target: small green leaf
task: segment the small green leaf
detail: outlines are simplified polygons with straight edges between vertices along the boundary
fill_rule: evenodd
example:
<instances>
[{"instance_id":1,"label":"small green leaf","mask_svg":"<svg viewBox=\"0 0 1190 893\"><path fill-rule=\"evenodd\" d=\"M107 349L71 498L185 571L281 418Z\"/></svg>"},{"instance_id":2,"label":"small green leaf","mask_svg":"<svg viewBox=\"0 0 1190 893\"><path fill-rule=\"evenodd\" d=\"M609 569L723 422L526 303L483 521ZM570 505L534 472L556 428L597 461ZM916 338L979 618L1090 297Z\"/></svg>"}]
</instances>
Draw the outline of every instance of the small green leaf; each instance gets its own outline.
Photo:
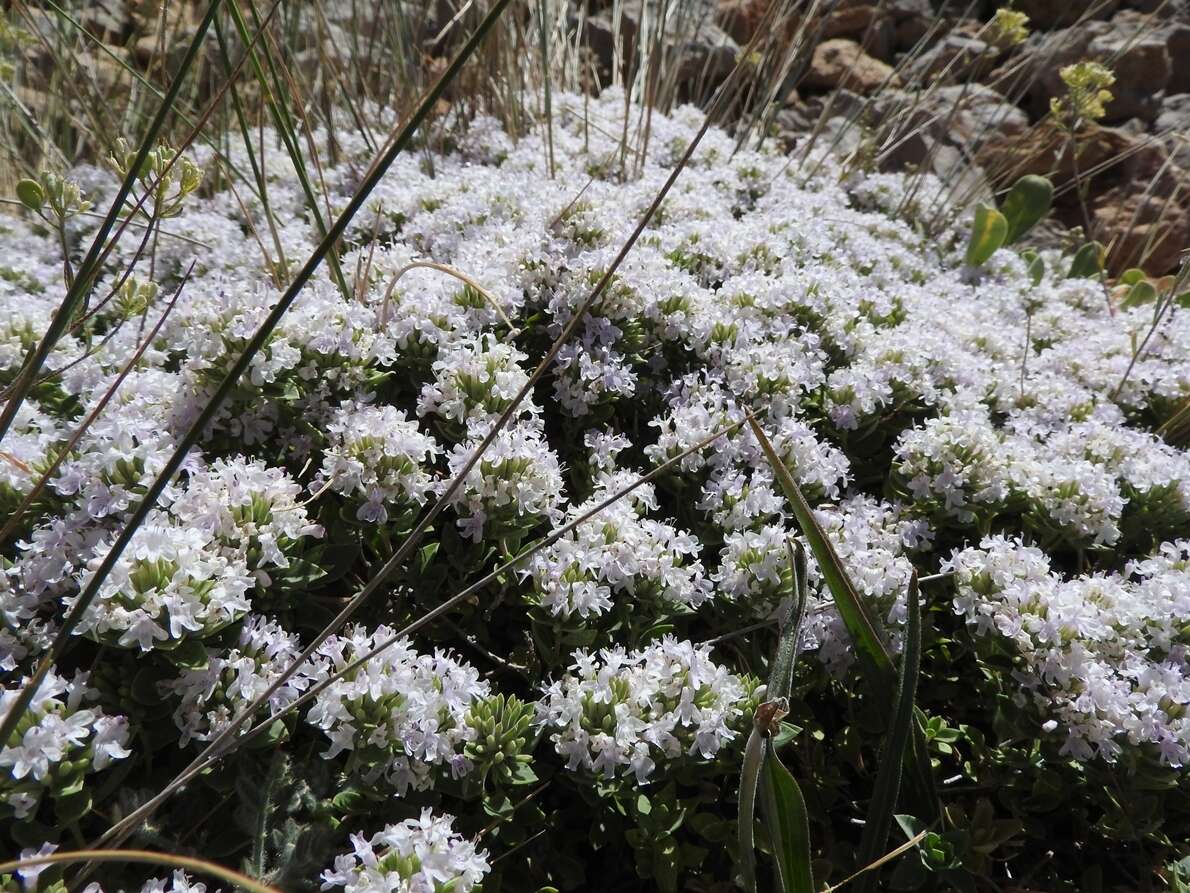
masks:
<instances>
[{"instance_id":1,"label":"small green leaf","mask_svg":"<svg viewBox=\"0 0 1190 893\"><path fill-rule=\"evenodd\" d=\"M29 210L35 212L39 211L44 204L45 198L42 188L34 179L22 179L17 183L16 194L21 203Z\"/></svg>"},{"instance_id":2,"label":"small green leaf","mask_svg":"<svg viewBox=\"0 0 1190 893\"><path fill-rule=\"evenodd\" d=\"M966 252L965 261L968 266L975 267L981 266L1004 244L1008 229L1008 224L1004 216L994 208L981 204L976 207L971 235Z\"/></svg>"},{"instance_id":3,"label":"small green leaf","mask_svg":"<svg viewBox=\"0 0 1190 893\"><path fill-rule=\"evenodd\" d=\"M1074 256L1066 278L1087 278L1099 275L1102 269L1104 252L1103 246L1098 242L1093 241L1083 245Z\"/></svg>"},{"instance_id":4,"label":"small green leaf","mask_svg":"<svg viewBox=\"0 0 1190 893\"><path fill-rule=\"evenodd\" d=\"M737 838L739 853L740 881L746 893L756 893L754 838L755 804L760 775L763 766L767 742L755 726L749 736L744 753L739 792L739 805L737 825Z\"/></svg>"},{"instance_id":5,"label":"small green leaf","mask_svg":"<svg viewBox=\"0 0 1190 893\"><path fill-rule=\"evenodd\" d=\"M90 811L92 804L91 793L87 790L81 790L55 799L54 814L59 823L66 825L72 824L78 821Z\"/></svg>"},{"instance_id":6,"label":"small green leaf","mask_svg":"<svg viewBox=\"0 0 1190 893\"><path fill-rule=\"evenodd\" d=\"M1129 268L1120 275L1119 280L1122 284L1132 286L1146 279L1144 271L1138 268Z\"/></svg>"},{"instance_id":7,"label":"small green leaf","mask_svg":"<svg viewBox=\"0 0 1190 893\"><path fill-rule=\"evenodd\" d=\"M812 866L808 813L800 787L774 751L766 759L763 775L763 794L762 803L780 879L780 889L787 893L815 893Z\"/></svg>"},{"instance_id":8,"label":"small green leaf","mask_svg":"<svg viewBox=\"0 0 1190 893\"><path fill-rule=\"evenodd\" d=\"M1030 277L1034 287L1039 286L1043 279L1045 271L1045 264L1043 258L1039 256L1034 256L1029 262L1027 272Z\"/></svg>"},{"instance_id":9,"label":"small green leaf","mask_svg":"<svg viewBox=\"0 0 1190 893\"><path fill-rule=\"evenodd\" d=\"M1121 303L1121 307L1127 309L1138 307L1155 302L1158 297L1158 292L1154 285L1145 278L1132 285L1124 299Z\"/></svg>"},{"instance_id":10,"label":"small green leaf","mask_svg":"<svg viewBox=\"0 0 1190 893\"><path fill-rule=\"evenodd\" d=\"M1012 244L1018 240L1048 213L1053 199L1053 185L1048 179L1035 175L1027 175L1020 178L1013 186L1006 197L1002 207L1002 212L1007 224L1007 229L1003 244Z\"/></svg>"}]
</instances>

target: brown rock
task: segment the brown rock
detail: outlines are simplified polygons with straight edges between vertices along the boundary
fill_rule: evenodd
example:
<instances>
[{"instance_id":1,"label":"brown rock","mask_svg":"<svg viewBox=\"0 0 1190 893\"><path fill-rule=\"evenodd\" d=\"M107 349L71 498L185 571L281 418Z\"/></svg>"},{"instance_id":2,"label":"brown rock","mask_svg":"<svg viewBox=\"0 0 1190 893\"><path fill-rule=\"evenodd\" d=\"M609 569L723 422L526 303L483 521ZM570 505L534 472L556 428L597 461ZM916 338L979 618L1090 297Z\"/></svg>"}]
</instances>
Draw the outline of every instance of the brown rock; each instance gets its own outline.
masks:
<instances>
[{"instance_id":1,"label":"brown rock","mask_svg":"<svg viewBox=\"0 0 1190 893\"><path fill-rule=\"evenodd\" d=\"M1166 48L1170 58L1176 62L1172 67L1169 81L1166 89L1168 94L1190 93L1190 22L1181 22L1170 27L1166 33Z\"/></svg>"},{"instance_id":2,"label":"brown rock","mask_svg":"<svg viewBox=\"0 0 1190 893\"><path fill-rule=\"evenodd\" d=\"M825 41L816 47L804 82L807 87L830 89L842 87L866 94L874 91L885 85L898 86L899 80L889 65L865 53L859 44L847 39L837 38Z\"/></svg>"},{"instance_id":3,"label":"brown rock","mask_svg":"<svg viewBox=\"0 0 1190 893\"><path fill-rule=\"evenodd\" d=\"M719 0L714 10L714 23L732 37L741 47L750 41L771 6L773 0Z\"/></svg>"},{"instance_id":4,"label":"brown rock","mask_svg":"<svg viewBox=\"0 0 1190 893\"><path fill-rule=\"evenodd\" d=\"M1029 16L1031 28L1045 30L1072 25L1086 18L1101 19L1109 17L1120 5L1119 0L1097 0L1093 3L1079 2L1060 2L1060 0L1020 0L1014 7ZM1095 13L1088 17L1088 12Z\"/></svg>"},{"instance_id":5,"label":"brown rock","mask_svg":"<svg viewBox=\"0 0 1190 893\"><path fill-rule=\"evenodd\" d=\"M1109 247L1108 264L1110 273L1117 274L1131 267L1140 267L1150 274L1158 276L1172 272L1179 266L1181 253L1190 245L1190 216L1185 212L1190 200L1190 175L1176 168L1164 184L1133 184L1119 187L1106 193L1096 202L1093 213L1096 237Z\"/></svg>"},{"instance_id":6,"label":"brown rock","mask_svg":"<svg viewBox=\"0 0 1190 893\"><path fill-rule=\"evenodd\" d=\"M1158 94L1166 88L1171 74L1171 61L1163 35L1129 29L1115 30L1092 40L1087 48L1087 56L1110 66L1117 80L1111 88L1114 98L1107 106L1106 122L1113 123L1133 118L1152 122L1160 106Z\"/></svg>"}]
</instances>

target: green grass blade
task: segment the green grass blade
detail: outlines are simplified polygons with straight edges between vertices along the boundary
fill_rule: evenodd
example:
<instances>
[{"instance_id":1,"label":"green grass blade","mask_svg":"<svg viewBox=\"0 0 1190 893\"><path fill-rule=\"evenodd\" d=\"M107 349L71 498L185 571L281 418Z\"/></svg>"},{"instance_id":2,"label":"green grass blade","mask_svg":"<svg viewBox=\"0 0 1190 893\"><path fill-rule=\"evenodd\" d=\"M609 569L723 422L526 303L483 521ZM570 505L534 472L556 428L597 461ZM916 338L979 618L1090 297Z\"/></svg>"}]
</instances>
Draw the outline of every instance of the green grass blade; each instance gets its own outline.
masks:
<instances>
[{"instance_id":1,"label":"green grass blade","mask_svg":"<svg viewBox=\"0 0 1190 893\"><path fill-rule=\"evenodd\" d=\"M755 726L751 731L746 745L742 765L739 792L739 807L737 821L737 839L739 854L740 881L746 893L756 893L754 825L756 797L768 742Z\"/></svg>"},{"instance_id":2,"label":"green grass blade","mask_svg":"<svg viewBox=\"0 0 1190 893\"><path fill-rule=\"evenodd\" d=\"M884 851L892 825L901 785L902 768L905 764L912 731L916 720L914 703L920 671L921 643L921 620L918 585L915 573L911 578L907 596L907 620L905 641L899 676L895 710L882 755L858 853L858 861L862 866L876 861ZM857 883L859 893L871 890L876 878L876 872L866 872Z\"/></svg>"},{"instance_id":3,"label":"green grass blade","mask_svg":"<svg viewBox=\"0 0 1190 893\"><path fill-rule=\"evenodd\" d=\"M800 787L774 751L769 754L764 766L762 804L779 875L780 889L786 893L815 893L812 869L808 813Z\"/></svg>"},{"instance_id":4,"label":"green grass blade","mask_svg":"<svg viewBox=\"0 0 1190 893\"><path fill-rule=\"evenodd\" d=\"M746 891L755 891L754 817L756 795L761 776L765 771L767 739L774 731L772 727L787 710L808 592L808 581L805 552L801 545L792 541L787 543L791 574L790 583L792 603L783 624L776 653L772 662L766 690L766 701L759 710L746 746L741 774L737 829L741 880Z\"/></svg>"},{"instance_id":5,"label":"green grass blade","mask_svg":"<svg viewBox=\"0 0 1190 893\"><path fill-rule=\"evenodd\" d=\"M790 505L796 520L812 551L842 618L857 647L859 655L879 671L881 686L887 687L895 672L891 656L874 620L861 600L832 544L820 526L802 492L758 423L753 419L749 424L773 470L775 476Z\"/></svg>"},{"instance_id":6,"label":"green grass blade","mask_svg":"<svg viewBox=\"0 0 1190 893\"><path fill-rule=\"evenodd\" d=\"M867 610L832 544L815 517L799 487L756 421L750 418L751 428L774 471L774 475L790 503L796 520L808 542L845 625L855 644L859 666L873 689L873 707L887 724L890 719L890 707L894 702L897 683L897 670L876 621ZM913 745L908 759L911 765L915 798L919 812L933 821L940 813L920 717L912 725Z\"/></svg>"},{"instance_id":7,"label":"green grass blade","mask_svg":"<svg viewBox=\"0 0 1190 893\"><path fill-rule=\"evenodd\" d=\"M12 387L11 395L0 417L0 441L2 441L34 383L51 350L69 326L98 269L101 253L131 190L170 113L218 10L221 0L211 0L165 96L139 147L138 152L88 250L64 299L52 318L44 336L28 357ZM7 740L6 735L0 735L0 740Z\"/></svg>"}]
</instances>

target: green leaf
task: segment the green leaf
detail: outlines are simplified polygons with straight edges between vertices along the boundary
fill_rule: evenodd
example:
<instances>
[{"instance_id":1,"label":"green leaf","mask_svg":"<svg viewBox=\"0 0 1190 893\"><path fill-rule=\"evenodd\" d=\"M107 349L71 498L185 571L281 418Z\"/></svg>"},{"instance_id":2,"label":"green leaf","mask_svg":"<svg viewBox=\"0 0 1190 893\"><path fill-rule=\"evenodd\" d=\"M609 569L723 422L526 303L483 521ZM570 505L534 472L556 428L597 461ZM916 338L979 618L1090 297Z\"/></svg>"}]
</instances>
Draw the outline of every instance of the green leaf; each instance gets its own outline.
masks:
<instances>
[{"instance_id":1,"label":"green leaf","mask_svg":"<svg viewBox=\"0 0 1190 893\"><path fill-rule=\"evenodd\" d=\"M740 881L746 893L756 893L754 828L756 796L765 754L767 742L755 726L751 731L745 749L741 773L737 827L737 838L739 854Z\"/></svg>"},{"instance_id":2,"label":"green leaf","mask_svg":"<svg viewBox=\"0 0 1190 893\"><path fill-rule=\"evenodd\" d=\"M966 266L976 267L981 266L1004 244L1008 230L1008 224L1004 216L994 208L982 204L977 206L974 217L973 226L965 257Z\"/></svg>"},{"instance_id":3,"label":"green leaf","mask_svg":"<svg viewBox=\"0 0 1190 893\"><path fill-rule=\"evenodd\" d=\"M1049 212L1054 192L1052 183L1044 177L1033 175L1024 175L1013 185L1002 206L1002 213L1007 223L1007 230L1003 245L1012 244L1020 238Z\"/></svg>"},{"instance_id":4,"label":"green leaf","mask_svg":"<svg viewBox=\"0 0 1190 893\"><path fill-rule=\"evenodd\" d=\"M767 700L764 707L770 710L776 702L782 703L782 712L786 712L808 593L808 573L804 548L798 543L790 541L787 545L790 566L791 606L784 620L776 653L771 664L766 691ZM756 795L760 778L765 766L765 754L770 748L766 736L771 733L765 722L758 717L750 734L745 750L741 775L737 828L741 881L747 893L755 893L754 819ZM772 759L777 760L774 744Z\"/></svg>"},{"instance_id":5,"label":"green leaf","mask_svg":"<svg viewBox=\"0 0 1190 893\"><path fill-rule=\"evenodd\" d=\"M55 799L55 816L60 824L69 825L78 821L90 811L92 804L91 792L84 789Z\"/></svg>"},{"instance_id":6,"label":"green leaf","mask_svg":"<svg viewBox=\"0 0 1190 893\"><path fill-rule=\"evenodd\" d=\"M858 853L859 866L870 865L883 855L893 821L901 783L901 775L914 721L914 703L920 670L921 640L921 618L917 580L915 572L910 580L907 598L907 618L905 642L899 675L895 710L882 755ZM857 880L858 893L872 889L877 873L869 870Z\"/></svg>"},{"instance_id":7,"label":"green leaf","mask_svg":"<svg viewBox=\"0 0 1190 893\"><path fill-rule=\"evenodd\" d=\"M42 188L34 179L21 179L16 186L16 195L20 202L30 211L37 212L43 206L45 198Z\"/></svg>"},{"instance_id":8,"label":"green leaf","mask_svg":"<svg viewBox=\"0 0 1190 893\"><path fill-rule=\"evenodd\" d=\"M1124 299L1121 303L1121 307L1127 309L1138 307L1155 302L1158 297L1158 292L1154 285L1145 278L1132 285Z\"/></svg>"},{"instance_id":9,"label":"green leaf","mask_svg":"<svg viewBox=\"0 0 1190 893\"><path fill-rule=\"evenodd\" d=\"M796 520L811 549L843 620L857 647L860 657L891 682L894 677L895 669L886 645L878 632L876 623L861 600L832 544L819 524L803 494L762 429L754 419L749 419L749 423L790 505Z\"/></svg>"},{"instance_id":10,"label":"green leaf","mask_svg":"<svg viewBox=\"0 0 1190 893\"><path fill-rule=\"evenodd\" d=\"M771 752L764 766L762 803L780 878L780 889L787 893L815 893L812 868L808 813L800 787L776 754Z\"/></svg>"},{"instance_id":11,"label":"green leaf","mask_svg":"<svg viewBox=\"0 0 1190 893\"><path fill-rule=\"evenodd\" d=\"M1104 250L1099 242L1093 241L1083 245L1074 256L1066 278L1086 278L1098 276L1102 269Z\"/></svg>"},{"instance_id":12,"label":"green leaf","mask_svg":"<svg viewBox=\"0 0 1190 893\"><path fill-rule=\"evenodd\" d=\"M1045 262L1041 256L1035 256L1029 261L1027 272L1035 288L1039 286L1043 279L1045 271Z\"/></svg>"},{"instance_id":13,"label":"green leaf","mask_svg":"<svg viewBox=\"0 0 1190 893\"><path fill-rule=\"evenodd\" d=\"M1122 284L1132 286L1146 279L1144 271L1138 268L1129 268L1120 275L1119 280Z\"/></svg>"}]
</instances>

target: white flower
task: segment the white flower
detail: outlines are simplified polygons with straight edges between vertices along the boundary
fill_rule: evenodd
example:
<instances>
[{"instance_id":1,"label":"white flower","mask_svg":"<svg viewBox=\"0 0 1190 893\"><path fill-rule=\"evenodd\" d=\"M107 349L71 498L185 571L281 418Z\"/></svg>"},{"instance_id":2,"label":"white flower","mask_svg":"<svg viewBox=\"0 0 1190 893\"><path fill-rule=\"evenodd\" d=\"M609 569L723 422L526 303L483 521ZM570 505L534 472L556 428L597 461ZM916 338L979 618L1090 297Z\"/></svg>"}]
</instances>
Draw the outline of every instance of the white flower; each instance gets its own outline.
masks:
<instances>
[{"instance_id":1,"label":"white flower","mask_svg":"<svg viewBox=\"0 0 1190 893\"><path fill-rule=\"evenodd\" d=\"M369 839L358 833L351 836L352 851L336 857L333 868L322 872L322 891L342 886L344 893L432 893L445 889L466 893L479 885L490 869L486 853L453 829L453 817L446 815L434 816L429 809L424 809L419 819L407 819L401 823L388 825Z\"/></svg>"},{"instance_id":2,"label":"white flower","mask_svg":"<svg viewBox=\"0 0 1190 893\"><path fill-rule=\"evenodd\" d=\"M538 706L537 724L546 731L570 770L582 769L610 778L626 770L633 772L639 784L646 782L660 760L676 760L684 756L708 761L739 734L735 726L755 688L711 660L709 646L699 646L667 636L657 643L630 653L619 647L602 650L594 656L580 650L574 656L575 663L563 678L548 685Z\"/></svg>"}]
</instances>

